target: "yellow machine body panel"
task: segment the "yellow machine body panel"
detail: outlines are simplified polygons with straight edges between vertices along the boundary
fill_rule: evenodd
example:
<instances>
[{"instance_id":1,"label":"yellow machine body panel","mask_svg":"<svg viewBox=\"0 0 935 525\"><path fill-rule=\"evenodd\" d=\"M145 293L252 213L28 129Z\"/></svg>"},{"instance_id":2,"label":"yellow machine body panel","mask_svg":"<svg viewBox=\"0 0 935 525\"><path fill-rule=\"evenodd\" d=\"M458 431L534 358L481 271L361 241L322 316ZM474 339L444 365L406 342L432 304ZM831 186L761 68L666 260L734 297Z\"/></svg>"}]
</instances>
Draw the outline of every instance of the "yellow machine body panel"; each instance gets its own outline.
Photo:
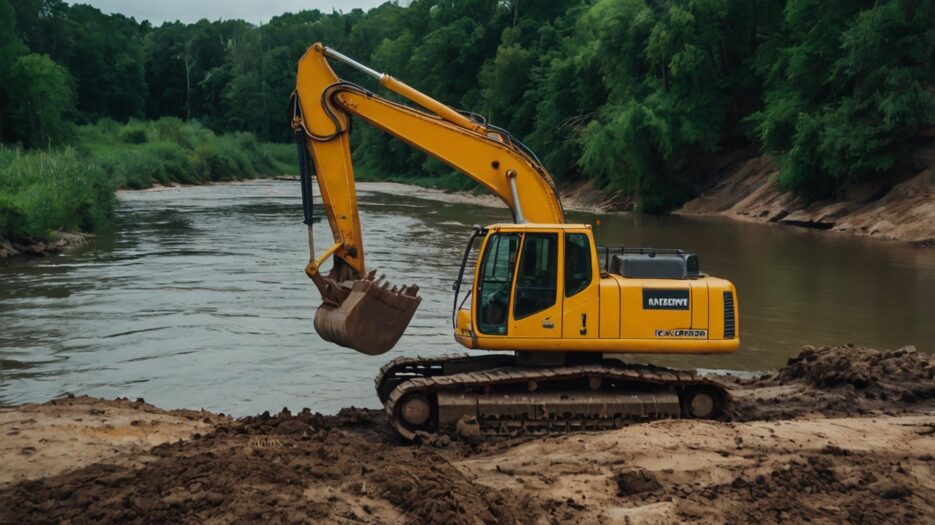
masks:
<instances>
[{"instance_id":1,"label":"yellow machine body panel","mask_svg":"<svg viewBox=\"0 0 935 525\"><path fill-rule=\"evenodd\" d=\"M734 286L727 280L700 274L684 278L631 278L601 270L592 232L589 225L513 224L488 227L474 273L474 286L470 308L457 311L455 317L455 339L466 348L493 350L627 353L731 353L739 348L739 323Z\"/></svg>"}]
</instances>

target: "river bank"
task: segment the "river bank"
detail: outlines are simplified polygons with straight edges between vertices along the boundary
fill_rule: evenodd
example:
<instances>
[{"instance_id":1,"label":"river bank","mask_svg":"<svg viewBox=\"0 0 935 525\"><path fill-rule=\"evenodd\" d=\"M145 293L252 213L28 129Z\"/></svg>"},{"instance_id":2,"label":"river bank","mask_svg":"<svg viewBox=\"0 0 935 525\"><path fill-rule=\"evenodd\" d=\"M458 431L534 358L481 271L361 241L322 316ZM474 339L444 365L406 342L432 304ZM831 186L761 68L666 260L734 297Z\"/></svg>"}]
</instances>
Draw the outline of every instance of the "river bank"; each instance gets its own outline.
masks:
<instances>
[{"instance_id":1,"label":"river bank","mask_svg":"<svg viewBox=\"0 0 935 525\"><path fill-rule=\"evenodd\" d=\"M72 521L116 522L381 523L537 523L780 522L925 523L935 511L935 466L934 359L908 348L887 352L851 347L804 349L779 371L749 380L727 379L737 407L733 422L670 420L631 425L612 432L516 438L473 445L446 436L430 444L404 445L388 432L382 411L347 408L330 417L306 410L233 419L203 411L164 411L143 402L75 397L0 410L0 456L6 468L0 474L0 524Z\"/></svg>"},{"instance_id":2,"label":"river bank","mask_svg":"<svg viewBox=\"0 0 935 525\"><path fill-rule=\"evenodd\" d=\"M17 242L4 239L0 239L0 259L18 256L43 256L62 252L68 249L76 248L85 245L95 237L93 234L81 232L57 232L54 239Z\"/></svg>"},{"instance_id":3,"label":"river bank","mask_svg":"<svg viewBox=\"0 0 935 525\"><path fill-rule=\"evenodd\" d=\"M699 196L686 203L672 214L686 216L719 216L745 222L794 226L903 242L922 247L935 247L935 148L920 150L908 160L901 176L849 188L840 198L809 203L780 188L776 182L780 170L770 156L751 157L728 163ZM490 193L456 192L395 182L368 181L359 183L362 188L393 195L402 195L440 202L467 204L495 208L503 207L504 203ZM560 191L565 210L598 214L624 213L633 203L619 194L601 191L590 181L563 186ZM0 238L0 259L21 255L30 256L50 255L83 245L93 239L93 234L74 231L57 232L54 239L13 242ZM152 182L141 189L121 189L116 194L129 191L153 191L186 186L190 184ZM276 176L272 180L297 180L292 176ZM212 183L230 184L238 181Z\"/></svg>"},{"instance_id":4,"label":"river bank","mask_svg":"<svg viewBox=\"0 0 935 525\"><path fill-rule=\"evenodd\" d=\"M921 247L935 247L935 147L918 151L914 157L907 159L901 173L890 178L850 187L838 198L810 203L780 188L777 182L779 168L770 156L755 156L733 161L721 168L701 194L674 211L674 215L694 217L716 216L744 222L785 225L902 242ZM592 180L561 186L560 196L565 210L597 214L630 213L635 202L623 194L606 192L597 188ZM500 199L487 193L449 191L394 182L375 182L361 183L374 191L451 203L461 203L497 208L506 206Z\"/></svg>"},{"instance_id":5,"label":"river bank","mask_svg":"<svg viewBox=\"0 0 935 525\"><path fill-rule=\"evenodd\" d=\"M701 195L682 206L675 214L689 216L723 216L736 220L768 224L780 224L910 243L917 246L935 247L935 146L919 149L911 156L903 160L890 176L871 182L853 185L842 191L837 198L809 203L803 199L781 189L777 183L779 168L770 156L760 156L737 160L727 165Z\"/></svg>"},{"instance_id":6,"label":"river bank","mask_svg":"<svg viewBox=\"0 0 935 525\"><path fill-rule=\"evenodd\" d=\"M284 144L261 143L250 133L217 134L195 122L186 122L172 118L163 118L156 121L132 121L123 125L107 119L76 127L67 145L44 149L29 149L0 145L0 259L18 255L37 256L52 254L88 241L84 233L95 232L113 221L117 200L114 192L120 189L140 189L177 184L188 185L251 179L294 171L294 149Z\"/></svg>"},{"instance_id":7,"label":"river bank","mask_svg":"<svg viewBox=\"0 0 935 525\"><path fill-rule=\"evenodd\" d=\"M683 216L718 216L744 222L785 225L908 243L919 247L935 247L935 143L928 137L929 143L915 148L912 154L901 160L888 176L844 188L834 199L809 202L778 186L780 168L772 157L745 152L726 152L712 157L694 169L709 171L708 183L700 188L700 194L671 213ZM579 211L597 214L631 212L636 201L631 197L617 192L602 191L591 181L566 184L560 187L561 200L566 211ZM372 182L380 191L446 202L468 203L481 206L500 207L504 205L499 199L486 193L454 192L390 182Z\"/></svg>"}]
</instances>

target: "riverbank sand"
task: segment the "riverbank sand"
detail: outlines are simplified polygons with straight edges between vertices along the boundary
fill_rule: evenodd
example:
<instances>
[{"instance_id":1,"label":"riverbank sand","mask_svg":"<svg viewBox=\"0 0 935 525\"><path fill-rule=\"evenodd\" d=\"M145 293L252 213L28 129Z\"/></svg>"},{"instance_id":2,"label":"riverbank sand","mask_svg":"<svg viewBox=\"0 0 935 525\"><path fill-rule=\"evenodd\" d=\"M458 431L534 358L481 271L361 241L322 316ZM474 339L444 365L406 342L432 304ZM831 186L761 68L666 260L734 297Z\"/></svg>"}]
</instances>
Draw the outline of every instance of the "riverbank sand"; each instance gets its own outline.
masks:
<instances>
[{"instance_id":1,"label":"riverbank sand","mask_svg":"<svg viewBox=\"0 0 935 525\"><path fill-rule=\"evenodd\" d=\"M731 422L667 420L631 425L616 431L537 437L520 437L471 445L447 436L419 445L399 443L379 411L351 409L327 417L307 410L235 419L196 410L164 411L140 401L67 397L39 405L26 405L0 410L0 523L92 522L101 523L547 523L780 522L929 523L935 512L935 359L908 348L892 352L845 347L804 350L780 371L751 380L724 378L735 397L736 411Z\"/></svg>"}]
</instances>

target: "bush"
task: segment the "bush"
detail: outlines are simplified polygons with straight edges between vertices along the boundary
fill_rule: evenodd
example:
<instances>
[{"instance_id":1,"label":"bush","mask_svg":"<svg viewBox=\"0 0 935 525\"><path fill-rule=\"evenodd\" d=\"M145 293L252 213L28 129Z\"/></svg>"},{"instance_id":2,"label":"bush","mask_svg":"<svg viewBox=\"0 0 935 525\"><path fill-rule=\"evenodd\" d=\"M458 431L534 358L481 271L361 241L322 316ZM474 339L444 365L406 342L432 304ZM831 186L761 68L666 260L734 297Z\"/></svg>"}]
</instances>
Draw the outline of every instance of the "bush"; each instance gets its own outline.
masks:
<instances>
[{"instance_id":1,"label":"bush","mask_svg":"<svg viewBox=\"0 0 935 525\"><path fill-rule=\"evenodd\" d=\"M297 154L295 145L291 144L263 143L259 147L270 160L273 173L280 174L294 174L298 173L298 169Z\"/></svg>"},{"instance_id":2,"label":"bush","mask_svg":"<svg viewBox=\"0 0 935 525\"><path fill-rule=\"evenodd\" d=\"M140 189L149 187L157 183L167 185L175 183L194 184L216 181L239 180L282 172L284 163L280 161L283 145L260 144L252 134L243 132L224 135L217 135L196 122L185 122L172 116L150 122L134 122L121 126L109 121L101 121L94 125L81 127L79 135L83 143L111 177L117 187ZM271 152L277 152L275 159Z\"/></svg>"},{"instance_id":3,"label":"bush","mask_svg":"<svg viewBox=\"0 0 935 525\"><path fill-rule=\"evenodd\" d=\"M174 117L164 117L151 124L160 140L171 142L186 149L192 149L196 140L196 124L192 123L186 124L181 119Z\"/></svg>"},{"instance_id":4,"label":"bush","mask_svg":"<svg viewBox=\"0 0 935 525\"><path fill-rule=\"evenodd\" d=\"M0 194L0 239L7 238L14 238L18 237L18 229L28 223L28 218L25 213L12 196L4 194Z\"/></svg>"},{"instance_id":5,"label":"bush","mask_svg":"<svg viewBox=\"0 0 935 525\"><path fill-rule=\"evenodd\" d=\"M15 239L35 238L44 239L54 237L55 232L65 230L91 231L103 224L111 217L116 204L111 180L99 165L80 156L72 148L57 152L17 152L11 156L7 151L0 157L7 162L0 163L0 237Z\"/></svg>"},{"instance_id":6,"label":"bush","mask_svg":"<svg viewBox=\"0 0 935 525\"><path fill-rule=\"evenodd\" d=\"M143 144L148 142L148 136L146 130L139 126L131 126L129 125L120 130L118 137L122 142L133 144Z\"/></svg>"}]
</instances>

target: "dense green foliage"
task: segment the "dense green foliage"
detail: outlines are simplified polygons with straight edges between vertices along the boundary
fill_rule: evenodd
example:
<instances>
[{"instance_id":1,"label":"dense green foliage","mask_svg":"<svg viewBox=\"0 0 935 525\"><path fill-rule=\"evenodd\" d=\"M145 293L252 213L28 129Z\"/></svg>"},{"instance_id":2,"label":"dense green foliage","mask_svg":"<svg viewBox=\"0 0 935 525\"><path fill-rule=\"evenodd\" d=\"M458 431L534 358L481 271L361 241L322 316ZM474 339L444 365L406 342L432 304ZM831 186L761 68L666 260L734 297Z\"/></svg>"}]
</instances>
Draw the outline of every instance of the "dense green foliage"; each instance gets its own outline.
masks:
<instances>
[{"instance_id":1,"label":"dense green foliage","mask_svg":"<svg viewBox=\"0 0 935 525\"><path fill-rule=\"evenodd\" d=\"M22 137L24 143L29 146L49 146L63 141L71 129L65 116L73 110L72 94L69 88L67 71L50 59L47 55L27 54L18 57L9 70L8 90L10 99L16 102L9 112L15 133Z\"/></svg>"},{"instance_id":2,"label":"dense green foliage","mask_svg":"<svg viewBox=\"0 0 935 525\"><path fill-rule=\"evenodd\" d=\"M766 150L778 154L784 168L780 179L787 187L812 198L827 196L843 185L889 171L911 145L911 141L921 128L935 123L935 1L888 0L875 2L800 0L787 4L779 29L766 40L757 53L755 67L765 85L764 108L749 119L756 124L756 134Z\"/></svg>"},{"instance_id":3,"label":"dense green foliage","mask_svg":"<svg viewBox=\"0 0 935 525\"><path fill-rule=\"evenodd\" d=\"M414 0L403 6L390 2L372 10L325 14L314 10L278 16L260 27L241 21L151 24L53 0L0 0L0 138L32 148L90 141L100 145L112 132L94 138L87 127L73 133L68 125L168 117L201 122L194 134L248 132L264 141L290 141L287 106L297 60L311 42L322 41L453 106L472 111L527 143L560 181L594 179L604 188L633 195L645 211L667 211L695 194L713 156L728 151L758 149L779 158L783 185L813 200L831 195L849 183L887 174L935 118L935 0ZM250 165L229 151L222 162L196 139L171 139L157 128L175 120L150 125L134 124L120 131L121 152L99 158L116 183L132 186L165 180L197 181L242 174ZM361 177L404 179L452 188L471 185L444 165L368 126L354 126L352 140ZM380 92L373 81L337 65L339 75ZM250 142L243 134L218 141L229 145Z\"/></svg>"}]
</instances>

